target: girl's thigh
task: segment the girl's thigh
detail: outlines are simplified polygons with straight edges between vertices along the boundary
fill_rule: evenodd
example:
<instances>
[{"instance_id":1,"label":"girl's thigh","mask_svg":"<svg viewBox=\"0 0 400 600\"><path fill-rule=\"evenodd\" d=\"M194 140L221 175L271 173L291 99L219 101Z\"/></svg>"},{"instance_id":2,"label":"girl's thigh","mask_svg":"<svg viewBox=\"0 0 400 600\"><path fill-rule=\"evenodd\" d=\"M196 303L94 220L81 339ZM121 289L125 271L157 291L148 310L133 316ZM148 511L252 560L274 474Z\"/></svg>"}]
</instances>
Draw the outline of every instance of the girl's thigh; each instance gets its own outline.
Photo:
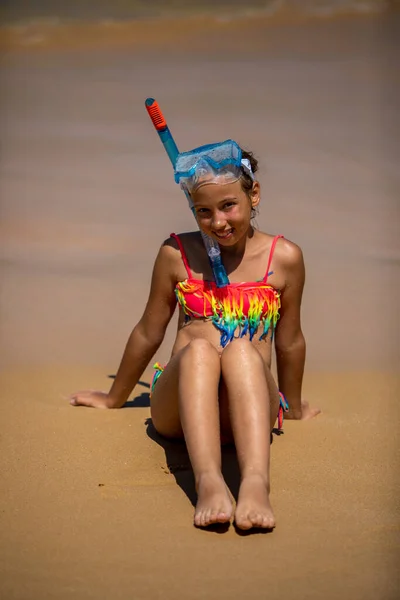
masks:
<instances>
[{"instance_id":1,"label":"girl's thigh","mask_svg":"<svg viewBox=\"0 0 400 600\"><path fill-rule=\"evenodd\" d=\"M197 378L201 378L202 383L207 383L207 377L210 373L210 385L215 384L215 375L220 373L220 358L217 351L211 343L204 339L199 338L192 341L175 355L171 359L158 379L151 397L151 415L154 426L158 432L166 437L179 438L183 437L179 411L179 381L185 381L191 387ZM217 369L213 375L210 367ZM186 400L181 397L182 402Z\"/></svg>"},{"instance_id":2,"label":"girl's thigh","mask_svg":"<svg viewBox=\"0 0 400 600\"><path fill-rule=\"evenodd\" d=\"M151 397L151 416L153 424L158 433L166 437L182 439L184 436L180 420L179 409L179 390L180 362L184 353L188 350L187 346L171 358L157 382ZM229 399L227 387L222 376L219 388L219 400L221 435L221 443L229 443L233 441L233 437L230 420L229 409ZM279 406L279 391L269 368L265 366L265 373L270 397L264 399L270 402L271 431L277 418Z\"/></svg>"}]
</instances>

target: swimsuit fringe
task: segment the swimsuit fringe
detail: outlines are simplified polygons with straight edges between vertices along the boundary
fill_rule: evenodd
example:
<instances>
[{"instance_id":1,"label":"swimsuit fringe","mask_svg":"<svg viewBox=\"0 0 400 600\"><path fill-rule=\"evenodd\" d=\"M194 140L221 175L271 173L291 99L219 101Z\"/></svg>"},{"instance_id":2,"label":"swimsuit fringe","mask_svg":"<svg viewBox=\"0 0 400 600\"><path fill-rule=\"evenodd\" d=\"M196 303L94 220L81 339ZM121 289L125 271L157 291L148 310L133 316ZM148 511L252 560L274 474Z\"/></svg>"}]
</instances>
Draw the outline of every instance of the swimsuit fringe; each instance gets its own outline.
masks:
<instances>
[{"instance_id":1,"label":"swimsuit fringe","mask_svg":"<svg viewBox=\"0 0 400 600\"><path fill-rule=\"evenodd\" d=\"M150 393L150 398L153 393L156 384L159 378L163 372L166 366L162 366L160 363L156 362L153 366L155 370L152 380L151 384Z\"/></svg>"},{"instance_id":2,"label":"swimsuit fringe","mask_svg":"<svg viewBox=\"0 0 400 600\"><path fill-rule=\"evenodd\" d=\"M214 284L202 281L197 281L188 279L177 284L175 292L177 300L187 318L209 318L221 334L220 344L224 349L233 339L243 337L248 334L251 342L261 323L264 329L258 340L264 339L270 331L272 338L279 317L280 301L280 295L273 287L265 283L232 285L225 288L217 288ZM189 307L186 299L187 295L196 297L197 302L202 303L203 309L202 314Z\"/></svg>"},{"instance_id":3,"label":"swimsuit fringe","mask_svg":"<svg viewBox=\"0 0 400 600\"><path fill-rule=\"evenodd\" d=\"M283 393L279 392L280 403L278 413L278 432L282 432L283 429L284 413L289 411L289 406Z\"/></svg>"}]
</instances>

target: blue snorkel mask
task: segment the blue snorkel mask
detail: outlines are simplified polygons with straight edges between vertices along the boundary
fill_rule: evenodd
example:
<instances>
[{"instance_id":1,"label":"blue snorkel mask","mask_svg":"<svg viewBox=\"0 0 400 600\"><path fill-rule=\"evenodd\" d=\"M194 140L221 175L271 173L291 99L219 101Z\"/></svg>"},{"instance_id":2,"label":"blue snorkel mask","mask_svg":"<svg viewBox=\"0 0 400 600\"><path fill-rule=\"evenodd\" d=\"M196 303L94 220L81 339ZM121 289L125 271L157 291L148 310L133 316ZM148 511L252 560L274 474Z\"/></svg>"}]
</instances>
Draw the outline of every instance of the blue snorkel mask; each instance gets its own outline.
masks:
<instances>
[{"instance_id":1,"label":"blue snorkel mask","mask_svg":"<svg viewBox=\"0 0 400 600\"><path fill-rule=\"evenodd\" d=\"M250 161L242 158L242 151L239 145L233 140L228 140L218 143L205 145L187 152L179 153L176 160L174 170L175 182L180 184L183 189L189 193L191 193L203 185L210 184L226 184L235 182L243 175L243 171L249 175L253 181L255 176L252 171Z\"/></svg>"}]
</instances>

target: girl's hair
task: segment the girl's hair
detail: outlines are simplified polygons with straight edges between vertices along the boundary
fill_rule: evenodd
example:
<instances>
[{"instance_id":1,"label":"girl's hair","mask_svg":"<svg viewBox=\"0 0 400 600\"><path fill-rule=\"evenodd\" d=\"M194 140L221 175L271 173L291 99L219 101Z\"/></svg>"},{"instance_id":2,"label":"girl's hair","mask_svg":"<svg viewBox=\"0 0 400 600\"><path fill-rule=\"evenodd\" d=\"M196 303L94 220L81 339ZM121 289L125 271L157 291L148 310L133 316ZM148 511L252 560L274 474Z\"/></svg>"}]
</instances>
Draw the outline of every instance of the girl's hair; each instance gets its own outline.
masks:
<instances>
[{"instance_id":1,"label":"girl's hair","mask_svg":"<svg viewBox=\"0 0 400 600\"><path fill-rule=\"evenodd\" d=\"M253 188L253 181L249 175L242 169L242 175L240 180L242 189L248 196ZM258 160L254 156L252 152L248 151L242 149L242 159L249 159L250 163L253 174L257 173L258 167ZM257 210L252 207L252 217L255 217L257 214Z\"/></svg>"},{"instance_id":2,"label":"girl's hair","mask_svg":"<svg viewBox=\"0 0 400 600\"><path fill-rule=\"evenodd\" d=\"M249 159L250 163L253 174L257 173L258 167L258 160L254 156L252 152L248 151L242 149L242 159ZM242 175L241 180L242 188L244 192L249 193L253 186L253 181L249 175L242 168Z\"/></svg>"}]
</instances>

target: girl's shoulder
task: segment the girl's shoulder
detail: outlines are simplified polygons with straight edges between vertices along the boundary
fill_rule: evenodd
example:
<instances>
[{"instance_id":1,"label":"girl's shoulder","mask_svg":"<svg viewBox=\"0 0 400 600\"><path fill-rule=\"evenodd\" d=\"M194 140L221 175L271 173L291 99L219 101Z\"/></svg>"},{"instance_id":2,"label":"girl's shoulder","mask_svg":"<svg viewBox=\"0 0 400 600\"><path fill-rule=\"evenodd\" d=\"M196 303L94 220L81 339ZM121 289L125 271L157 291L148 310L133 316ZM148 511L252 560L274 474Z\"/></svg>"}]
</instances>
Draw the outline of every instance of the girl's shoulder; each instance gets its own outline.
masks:
<instances>
[{"instance_id":1,"label":"girl's shoulder","mask_svg":"<svg viewBox=\"0 0 400 600\"><path fill-rule=\"evenodd\" d=\"M280 237L277 241L275 248L274 255L276 259L278 259L282 266L288 269L296 268L303 265L304 260L302 251L299 245L285 237Z\"/></svg>"},{"instance_id":2,"label":"girl's shoulder","mask_svg":"<svg viewBox=\"0 0 400 600\"><path fill-rule=\"evenodd\" d=\"M173 233L163 243L161 251L170 260L172 267L176 272L178 281L182 280L186 276L182 265L186 265L186 272L189 269L195 273L202 273L208 269L208 261L206 251L199 231L192 232L186 232L177 234Z\"/></svg>"},{"instance_id":3,"label":"girl's shoulder","mask_svg":"<svg viewBox=\"0 0 400 600\"><path fill-rule=\"evenodd\" d=\"M171 237L168 239L173 239L175 240L177 236L182 242L192 243L194 242L201 241L201 234L199 230L194 230L196 231L182 232L175 232L170 234Z\"/></svg>"},{"instance_id":4,"label":"girl's shoulder","mask_svg":"<svg viewBox=\"0 0 400 600\"><path fill-rule=\"evenodd\" d=\"M163 245L171 247L177 250L181 250L181 247L190 252L192 249L196 250L203 247L202 237L201 236L200 231L194 231L190 232L171 233L169 238L164 241Z\"/></svg>"},{"instance_id":5,"label":"girl's shoulder","mask_svg":"<svg viewBox=\"0 0 400 600\"><path fill-rule=\"evenodd\" d=\"M273 252L274 259L279 261L282 266L289 267L298 265L303 262L303 256L302 251L299 245L285 237L283 234L274 234L258 231L259 241L259 245L264 248L269 252Z\"/></svg>"}]
</instances>

